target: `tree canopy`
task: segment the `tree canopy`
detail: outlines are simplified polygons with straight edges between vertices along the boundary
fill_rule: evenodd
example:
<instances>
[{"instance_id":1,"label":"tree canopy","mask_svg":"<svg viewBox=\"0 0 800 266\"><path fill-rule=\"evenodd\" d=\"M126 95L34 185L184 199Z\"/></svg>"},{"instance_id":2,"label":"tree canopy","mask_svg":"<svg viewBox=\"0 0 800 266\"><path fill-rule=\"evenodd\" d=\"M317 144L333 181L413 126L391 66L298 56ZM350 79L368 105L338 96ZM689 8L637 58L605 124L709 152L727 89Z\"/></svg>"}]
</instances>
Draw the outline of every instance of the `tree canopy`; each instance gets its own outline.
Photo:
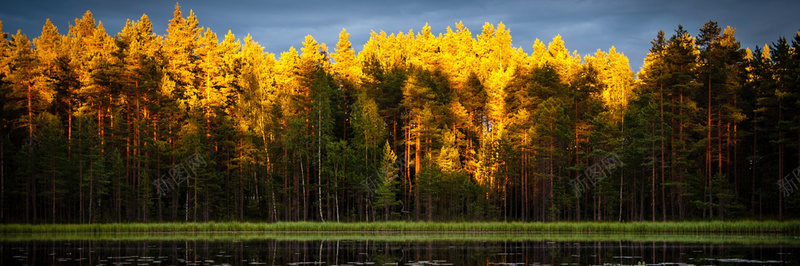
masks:
<instances>
[{"instance_id":1,"label":"tree canopy","mask_svg":"<svg viewBox=\"0 0 800 266\"><path fill-rule=\"evenodd\" d=\"M614 47L583 56L569 50L559 35L547 44L535 39L531 55L512 45L511 31L502 24L485 24L477 35L460 22L436 35L427 24L418 32L374 32L358 53L343 28L333 51L308 35L299 49L292 48L276 57L248 36L222 35L202 26L191 10L186 17L178 4L163 36L154 33L148 16L126 21L124 29L112 36L88 11L63 34L47 19L39 36L32 39L22 32L4 33L0 22L0 168L2 187L2 222L55 223L252 220L262 221L487 220L532 221L583 220L662 220L797 217L800 156L799 35L751 50L742 48L732 27L721 28L710 20L694 37L680 25L672 34L658 32L640 72L635 76L625 55Z\"/></svg>"}]
</instances>

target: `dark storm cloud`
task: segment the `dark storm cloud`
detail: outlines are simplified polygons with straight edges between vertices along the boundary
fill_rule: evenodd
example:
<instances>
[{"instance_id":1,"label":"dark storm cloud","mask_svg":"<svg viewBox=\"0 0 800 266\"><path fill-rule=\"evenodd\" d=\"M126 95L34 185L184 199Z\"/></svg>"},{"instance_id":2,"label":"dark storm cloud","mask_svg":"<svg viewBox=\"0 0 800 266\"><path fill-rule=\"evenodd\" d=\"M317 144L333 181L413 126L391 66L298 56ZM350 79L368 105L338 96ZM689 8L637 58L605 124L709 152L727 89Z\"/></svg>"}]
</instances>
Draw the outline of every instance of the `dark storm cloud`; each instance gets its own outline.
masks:
<instances>
[{"instance_id":1,"label":"dark storm cloud","mask_svg":"<svg viewBox=\"0 0 800 266\"><path fill-rule=\"evenodd\" d=\"M794 13L800 9L800 4L793 1L616 1L612 2L584 0L554 1L325 1L316 0L296 1L248 1L228 2L208 1L182 1L181 6L185 17L191 8L198 16L201 26L211 28L221 38L229 29L241 40L248 33L268 51L278 55L292 46L299 49L305 36L312 35L317 41L326 43L331 50L335 47L341 29L346 28L355 49L359 50L368 39L371 31L393 33L412 29L417 33L427 22L435 34L444 33L446 28L462 20L474 35L479 34L485 21L494 24L502 22L511 30L514 45L529 53L536 37L547 44L556 35L561 34L568 49L578 51L580 55L593 54L597 49L608 50L612 45L629 57L633 70L638 71L654 37L660 28L670 36L679 23L694 36L705 21L714 20L722 27L729 25L738 28L736 36L745 48L774 42L780 35L792 38L800 25ZM109 33L113 35L123 27L126 19L137 20L144 12L149 16L157 33L163 34L174 9L174 2L156 1L129 1L125 2L103 1L53 1L39 2L10 0L0 3L0 18L4 23L4 31L14 33L18 27L31 38L38 36L46 18L50 18L62 34L66 34L67 26L90 9L97 20L101 20Z\"/></svg>"}]
</instances>

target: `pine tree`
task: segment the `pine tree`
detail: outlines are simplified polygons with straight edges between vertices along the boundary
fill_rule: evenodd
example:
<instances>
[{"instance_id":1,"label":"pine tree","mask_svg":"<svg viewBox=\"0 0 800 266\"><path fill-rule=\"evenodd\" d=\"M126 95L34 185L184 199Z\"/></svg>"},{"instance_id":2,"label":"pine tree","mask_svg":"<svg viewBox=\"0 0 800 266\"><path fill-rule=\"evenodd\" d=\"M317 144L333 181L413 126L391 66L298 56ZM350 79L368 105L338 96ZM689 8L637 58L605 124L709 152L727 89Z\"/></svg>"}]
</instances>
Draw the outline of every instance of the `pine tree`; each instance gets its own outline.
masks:
<instances>
[{"instance_id":1,"label":"pine tree","mask_svg":"<svg viewBox=\"0 0 800 266\"><path fill-rule=\"evenodd\" d=\"M25 115L15 118L17 124L24 126L28 132L26 147L27 151L21 154L30 156L21 160L26 163L25 170L27 177L25 181L26 186L25 217L26 221L36 223L38 215L37 206L37 191L39 174L35 173L33 168L34 154L34 134L38 127L35 117L48 108L52 98L52 92L50 88L50 81L45 74L45 68L40 59L35 53L27 36L18 31L11 41L10 46L10 54L7 60L9 70L6 79L11 84L11 92L9 96L12 100L5 108L23 110Z\"/></svg>"},{"instance_id":2,"label":"pine tree","mask_svg":"<svg viewBox=\"0 0 800 266\"><path fill-rule=\"evenodd\" d=\"M707 22L701 32L697 41L701 48L700 58L704 63L701 67L701 76L705 76L704 87L707 91L706 148L706 156L710 159L716 158L716 167L709 168L714 160L707 161L707 176L715 172L732 179L735 191L738 184L738 173L736 163L738 156L736 143L738 139L737 125L745 119L738 103L741 72L741 68L744 58L744 52L733 35L735 30L729 27L723 31L713 22ZM715 130L716 139L709 138ZM714 121L717 125L713 126Z\"/></svg>"},{"instance_id":3,"label":"pine tree","mask_svg":"<svg viewBox=\"0 0 800 266\"><path fill-rule=\"evenodd\" d=\"M400 169L396 169L394 165L397 158L395 154L391 149L391 147L387 141L384 145L382 155L383 159L380 171L382 175L380 178L380 182L376 191L376 207L383 208L384 210L384 220L389 221L392 206L393 207L400 203L396 198L396 192L395 184L397 176L397 171Z\"/></svg>"},{"instance_id":4,"label":"pine tree","mask_svg":"<svg viewBox=\"0 0 800 266\"><path fill-rule=\"evenodd\" d=\"M6 108L5 104L0 104L0 108L4 110L2 114L0 114L0 186L0 206L0 219L5 220L6 216L6 204L5 197L6 193L5 184L6 178L5 174L6 168L6 149L5 149L7 140L4 136L8 136L6 133L13 127L12 123L15 115L11 114L10 110ZM8 43L7 38L7 33L3 32L2 25L2 21L0 21L0 102L5 103L11 102L11 88L10 83L6 81L6 77L10 71L8 59L10 58Z\"/></svg>"}]
</instances>

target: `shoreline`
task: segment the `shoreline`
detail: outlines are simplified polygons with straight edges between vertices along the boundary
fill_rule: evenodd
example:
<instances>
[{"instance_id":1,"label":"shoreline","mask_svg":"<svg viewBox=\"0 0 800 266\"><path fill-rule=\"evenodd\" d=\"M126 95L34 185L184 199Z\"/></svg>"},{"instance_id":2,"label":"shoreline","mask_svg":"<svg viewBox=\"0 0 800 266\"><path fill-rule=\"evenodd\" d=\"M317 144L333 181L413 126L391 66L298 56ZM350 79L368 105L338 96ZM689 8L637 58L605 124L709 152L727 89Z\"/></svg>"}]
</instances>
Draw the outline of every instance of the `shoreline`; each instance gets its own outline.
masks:
<instances>
[{"instance_id":1,"label":"shoreline","mask_svg":"<svg viewBox=\"0 0 800 266\"><path fill-rule=\"evenodd\" d=\"M750 234L780 234L800 235L800 220L782 221L756 221L744 220L739 221L637 222L404 222L400 221L380 222L286 222L265 223L256 222L158 223L59 224L0 224L0 233L6 234L21 233L133 233L204 232L208 233L219 232L254 232L277 233L448 233L491 233L495 234L512 233L679 233Z\"/></svg>"}]
</instances>

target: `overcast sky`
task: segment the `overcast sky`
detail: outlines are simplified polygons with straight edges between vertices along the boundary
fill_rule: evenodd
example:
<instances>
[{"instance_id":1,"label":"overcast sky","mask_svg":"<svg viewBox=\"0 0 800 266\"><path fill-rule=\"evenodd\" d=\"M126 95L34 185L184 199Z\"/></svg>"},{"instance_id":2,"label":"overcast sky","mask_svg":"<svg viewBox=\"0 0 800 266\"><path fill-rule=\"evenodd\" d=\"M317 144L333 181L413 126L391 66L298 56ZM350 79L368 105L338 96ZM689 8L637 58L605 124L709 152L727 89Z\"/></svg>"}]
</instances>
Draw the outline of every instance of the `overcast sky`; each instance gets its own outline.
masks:
<instances>
[{"instance_id":1,"label":"overcast sky","mask_svg":"<svg viewBox=\"0 0 800 266\"><path fill-rule=\"evenodd\" d=\"M774 42L781 36L792 39L800 27L800 1L665 1L631 0L609 2L588 0L582 1L451 1L416 1L412 0L386 1L373 0L345 1L294 0L272 1L185 1L179 4L187 17L189 9L194 10L202 27L210 28L221 37L230 29L238 39L243 39L248 33L269 52L278 55L292 46L299 49L305 36L310 35L332 48L336 45L341 28L347 28L355 51L360 51L372 31L394 33L411 29L418 32L426 22L435 34L444 33L447 27L461 20L475 35L480 33L485 22L496 24L502 21L511 32L514 47L521 47L530 54L535 38L547 43L556 35L561 34L569 51L577 50L580 55L593 54L598 48L606 51L612 46L629 57L633 71L638 71L658 30L664 30L669 36L680 23L694 36L705 21L715 20L724 28L727 24L737 28L736 36L743 46L752 48ZM66 34L69 26L87 10L91 10L96 20L102 21L108 33L114 35L121 30L127 18L137 20L143 14L147 14L153 23L155 32L163 36L176 2L148 0L120 2L104 0L70 1L59 0L37 1L2 0L0 4L0 18L3 22L3 31L14 34L19 28L32 39L39 35L46 19L50 18L62 34Z\"/></svg>"}]
</instances>

